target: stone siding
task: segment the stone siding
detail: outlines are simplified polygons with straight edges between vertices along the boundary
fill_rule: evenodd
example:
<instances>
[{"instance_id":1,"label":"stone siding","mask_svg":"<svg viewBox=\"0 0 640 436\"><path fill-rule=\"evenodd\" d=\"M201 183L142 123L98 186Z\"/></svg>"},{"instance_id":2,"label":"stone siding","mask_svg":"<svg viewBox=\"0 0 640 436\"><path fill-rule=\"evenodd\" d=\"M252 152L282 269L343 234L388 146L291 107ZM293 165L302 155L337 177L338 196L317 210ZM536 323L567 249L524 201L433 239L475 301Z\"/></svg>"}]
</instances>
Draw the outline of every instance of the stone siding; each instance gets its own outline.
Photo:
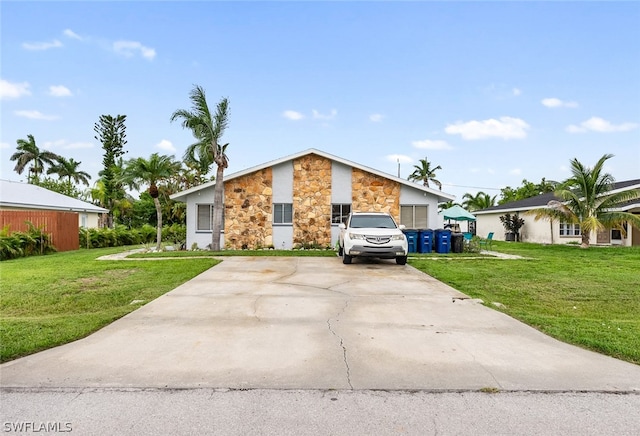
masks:
<instances>
[{"instance_id":1,"label":"stone siding","mask_svg":"<svg viewBox=\"0 0 640 436\"><path fill-rule=\"evenodd\" d=\"M324 246L331 246L331 183L332 179L331 172L332 164L330 160L311 153L293 161L293 246L314 243Z\"/></svg>"},{"instance_id":2,"label":"stone siding","mask_svg":"<svg viewBox=\"0 0 640 436\"><path fill-rule=\"evenodd\" d=\"M352 212L386 212L391 214L397 222L400 222L400 207L399 203L400 195L400 183L392 180L363 171L359 169L353 168L352 173Z\"/></svg>"},{"instance_id":3,"label":"stone siding","mask_svg":"<svg viewBox=\"0 0 640 436\"><path fill-rule=\"evenodd\" d=\"M225 247L231 249L252 249L271 246L272 242L272 186L273 180L271 167L225 182Z\"/></svg>"}]
</instances>

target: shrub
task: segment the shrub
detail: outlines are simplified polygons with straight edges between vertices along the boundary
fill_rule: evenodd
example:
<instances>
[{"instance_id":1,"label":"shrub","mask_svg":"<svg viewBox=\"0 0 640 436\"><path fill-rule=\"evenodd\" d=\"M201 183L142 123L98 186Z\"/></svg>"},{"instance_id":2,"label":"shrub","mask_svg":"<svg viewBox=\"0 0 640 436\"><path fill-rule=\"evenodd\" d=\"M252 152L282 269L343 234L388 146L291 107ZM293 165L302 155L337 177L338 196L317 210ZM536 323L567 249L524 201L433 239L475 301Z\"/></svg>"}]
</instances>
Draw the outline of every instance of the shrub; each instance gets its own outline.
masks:
<instances>
[{"instance_id":1,"label":"shrub","mask_svg":"<svg viewBox=\"0 0 640 436\"><path fill-rule=\"evenodd\" d=\"M44 227L37 227L27 220L28 229L27 232L10 232L8 225L0 233L0 260L5 260L34 255L40 255L47 254L57 251L51 242L50 235L44 232Z\"/></svg>"}]
</instances>

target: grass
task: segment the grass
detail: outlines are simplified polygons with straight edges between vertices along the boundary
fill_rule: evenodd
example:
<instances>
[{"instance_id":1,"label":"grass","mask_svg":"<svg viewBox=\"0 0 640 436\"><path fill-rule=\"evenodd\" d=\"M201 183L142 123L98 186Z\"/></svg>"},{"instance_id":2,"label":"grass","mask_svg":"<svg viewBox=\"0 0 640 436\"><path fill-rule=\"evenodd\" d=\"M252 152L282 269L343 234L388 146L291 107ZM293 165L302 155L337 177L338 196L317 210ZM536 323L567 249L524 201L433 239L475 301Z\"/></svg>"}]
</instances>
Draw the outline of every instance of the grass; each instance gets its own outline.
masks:
<instances>
[{"instance_id":1,"label":"grass","mask_svg":"<svg viewBox=\"0 0 640 436\"><path fill-rule=\"evenodd\" d=\"M410 259L411 265L474 298L481 298L486 305L495 309L494 301L505 306L498 309L560 340L634 363L640 364L640 247L592 247L586 250L573 246L560 245L546 246L535 244L494 242L494 250L526 257L521 260L503 260L492 258L452 260L448 262L434 262L430 260Z\"/></svg>"},{"instance_id":2,"label":"grass","mask_svg":"<svg viewBox=\"0 0 640 436\"><path fill-rule=\"evenodd\" d=\"M0 262L1 287L0 292L0 361L6 361L82 338L121 317L174 288L218 263L215 259L181 259L161 262L129 261L96 261L96 257L123 251L123 247L103 249L71 251L44 256L37 256ZM133 304L133 300L142 300Z\"/></svg>"}]
</instances>

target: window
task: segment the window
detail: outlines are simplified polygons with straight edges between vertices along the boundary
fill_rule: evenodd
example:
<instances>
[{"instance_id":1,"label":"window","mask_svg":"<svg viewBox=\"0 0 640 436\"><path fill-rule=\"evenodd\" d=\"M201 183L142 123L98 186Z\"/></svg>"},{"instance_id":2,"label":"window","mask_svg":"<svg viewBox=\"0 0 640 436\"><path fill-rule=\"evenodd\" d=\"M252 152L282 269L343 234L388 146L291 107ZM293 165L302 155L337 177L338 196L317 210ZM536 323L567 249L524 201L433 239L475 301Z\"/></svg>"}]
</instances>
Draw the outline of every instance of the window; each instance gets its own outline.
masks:
<instances>
[{"instance_id":1,"label":"window","mask_svg":"<svg viewBox=\"0 0 640 436\"><path fill-rule=\"evenodd\" d=\"M424 229L428 228L428 206L414 205L405 205L401 207L401 224L405 226L408 229Z\"/></svg>"},{"instance_id":2,"label":"window","mask_svg":"<svg viewBox=\"0 0 640 436\"><path fill-rule=\"evenodd\" d=\"M345 223L348 215L351 211L351 204L332 204L332 214L331 223L336 224Z\"/></svg>"},{"instance_id":3,"label":"window","mask_svg":"<svg viewBox=\"0 0 640 436\"><path fill-rule=\"evenodd\" d=\"M278 203L274 204L273 223L276 224L292 224L292 203Z\"/></svg>"},{"instance_id":4,"label":"window","mask_svg":"<svg viewBox=\"0 0 640 436\"><path fill-rule=\"evenodd\" d=\"M85 228L87 228L88 216L87 214L80 214L80 221L81 219L80 227Z\"/></svg>"},{"instance_id":5,"label":"window","mask_svg":"<svg viewBox=\"0 0 640 436\"><path fill-rule=\"evenodd\" d=\"M560 236L569 236L567 237L576 236L581 236L580 224L567 223L565 222L560 222L560 226L559 231Z\"/></svg>"},{"instance_id":6,"label":"window","mask_svg":"<svg viewBox=\"0 0 640 436\"><path fill-rule=\"evenodd\" d=\"M212 218L213 204L197 204L197 225L196 227L197 231L212 231Z\"/></svg>"}]
</instances>

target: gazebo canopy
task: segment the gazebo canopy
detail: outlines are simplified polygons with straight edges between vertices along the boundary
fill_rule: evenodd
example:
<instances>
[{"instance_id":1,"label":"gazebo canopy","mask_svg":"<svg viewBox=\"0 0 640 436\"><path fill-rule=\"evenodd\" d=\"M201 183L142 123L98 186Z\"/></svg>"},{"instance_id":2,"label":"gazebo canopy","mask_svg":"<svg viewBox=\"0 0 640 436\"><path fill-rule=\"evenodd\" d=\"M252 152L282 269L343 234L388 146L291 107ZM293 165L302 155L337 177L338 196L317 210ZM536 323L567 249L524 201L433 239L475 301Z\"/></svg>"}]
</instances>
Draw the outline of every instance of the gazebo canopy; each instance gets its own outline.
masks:
<instances>
[{"instance_id":1,"label":"gazebo canopy","mask_svg":"<svg viewBox=\"0 0 640 436\"><path fill-rule=\"evenodd\" d=\"M458 221L476 221L475 216L460 206L459 205L455 205L451 207L440 212L445 219L453 220Z\"/></svg>"}]
</instances>

